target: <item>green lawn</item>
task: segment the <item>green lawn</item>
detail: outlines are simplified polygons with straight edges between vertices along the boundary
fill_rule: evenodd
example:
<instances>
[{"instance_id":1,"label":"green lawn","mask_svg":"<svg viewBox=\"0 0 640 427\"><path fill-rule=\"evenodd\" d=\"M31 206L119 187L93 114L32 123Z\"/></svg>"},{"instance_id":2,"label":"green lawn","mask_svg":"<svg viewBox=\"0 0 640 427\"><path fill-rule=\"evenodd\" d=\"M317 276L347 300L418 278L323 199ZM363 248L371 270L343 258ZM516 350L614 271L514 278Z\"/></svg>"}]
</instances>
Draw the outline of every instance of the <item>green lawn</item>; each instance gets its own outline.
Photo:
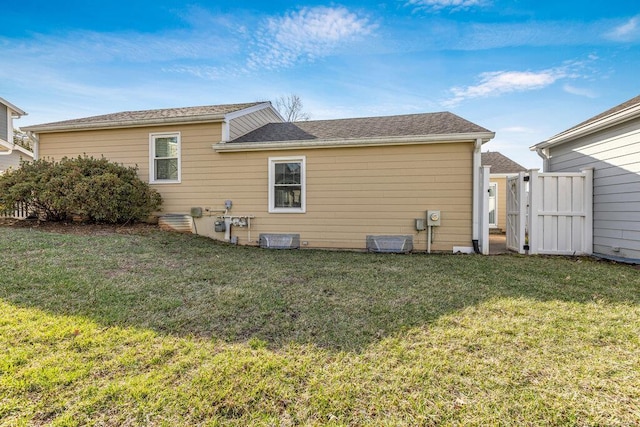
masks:
<instances>
[{"instance_id":1,"label":"green lawn","mask_svg":"<svg viewBox=\"0 0 640 427\"><path fill-rule=\"evenodd\" d=\"M430 255L391 255L319 251L273 251L223 245L204 238L157 231L92 235L58 234L30 229L0 227L0 425L273 425L395 426L434 425L630 425L640 424L640 271L630 266L586 259L512 256Z\"/></svg>"}]
</instances>

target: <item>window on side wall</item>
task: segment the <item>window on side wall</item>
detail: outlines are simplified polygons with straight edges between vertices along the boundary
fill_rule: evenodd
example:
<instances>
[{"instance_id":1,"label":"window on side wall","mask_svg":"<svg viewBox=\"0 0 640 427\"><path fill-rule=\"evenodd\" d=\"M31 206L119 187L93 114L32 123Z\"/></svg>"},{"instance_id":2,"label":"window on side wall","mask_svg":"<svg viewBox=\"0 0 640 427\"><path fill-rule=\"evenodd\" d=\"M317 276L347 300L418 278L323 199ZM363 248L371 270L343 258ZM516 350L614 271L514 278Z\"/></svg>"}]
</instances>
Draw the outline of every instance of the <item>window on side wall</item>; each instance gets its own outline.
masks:
<instances>
[{"instance_id":1,"label":"window on side wall","mask_svg":"<svg viewBox=\"0 0 640 427\"><path fill-rule=\"evenodd\" d=\"M156 134L150 134L150 183L179 183L181 179L180 158L180 133L158 133Z\"/></svg>"},{"instance_id":2,"label":"window on side wall","mask_svg":"<svg viewBox=\"0 0 640 427\"><path fill-rule=\"evenodd\" d=\"M269 159L269 212L274 213L304 213L306 210L305 169L305 157L275 157Z\"/></svg>"}]
</instances>

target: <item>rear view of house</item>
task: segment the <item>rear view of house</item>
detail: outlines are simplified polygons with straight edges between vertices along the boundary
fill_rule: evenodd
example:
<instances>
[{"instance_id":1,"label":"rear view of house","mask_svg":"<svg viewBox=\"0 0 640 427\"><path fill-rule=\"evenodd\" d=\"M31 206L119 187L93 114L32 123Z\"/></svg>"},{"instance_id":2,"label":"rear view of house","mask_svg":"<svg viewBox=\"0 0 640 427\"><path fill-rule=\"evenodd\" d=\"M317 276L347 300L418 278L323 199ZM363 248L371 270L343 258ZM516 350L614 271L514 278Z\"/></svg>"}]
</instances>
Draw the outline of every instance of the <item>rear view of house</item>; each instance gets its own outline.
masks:
<instances>
[{"instance_id":1,"label":"rear view of house","mask_svg":"<svg viewBox=\"0 0 640 427\"><path fill-rule=\"evenodd\" d=\"M640 262L640 95L591 118L532 147L544 159L544 170L551 172L575 172L587 168L593 168L593 252L605 257L636 262Z\"/></svg>"},{"instance_id":2,"label":"rear view of house","mask_svg":"<svg viewBox=\"0 0 640 427\"><path fill-rule=\"evenodd\" d=\"M37 137L40 156L57 159L85 154L139 167L139 175L160 192L164 200L162 222L188 225L193 232L237 244L294 247L363 249L400 243L404 249L446 251L460 250L469 251L480 237L481 217L479 195L480 147L495 135L486 129L448 112L410 115L285 123L270 102L126 112L26 127Z\"/></svg>"},{"instance_id":3,"label":"rear view of house","mask_svg":"<svg viewBox=\"0 0 640 427\"><path fill-rule=\"evenodd\" d=\"M33 153L20 145L14 144L13 137L14 133L13 120L28 114L2 98L0 98L0 173L10 168L15 168L19 166L21 160L33 160Z\"/></svg>"}]
</instances>

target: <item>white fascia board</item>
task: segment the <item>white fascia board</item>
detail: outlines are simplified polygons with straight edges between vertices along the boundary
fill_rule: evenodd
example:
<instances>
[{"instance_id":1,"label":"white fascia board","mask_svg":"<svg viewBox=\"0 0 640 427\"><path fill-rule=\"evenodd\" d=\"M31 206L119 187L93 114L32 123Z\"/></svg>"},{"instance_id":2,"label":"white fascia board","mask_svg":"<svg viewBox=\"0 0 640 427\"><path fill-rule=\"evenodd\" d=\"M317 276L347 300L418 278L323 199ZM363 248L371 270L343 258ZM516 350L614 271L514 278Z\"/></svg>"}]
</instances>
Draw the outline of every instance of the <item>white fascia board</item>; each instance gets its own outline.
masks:
<instances>
[{"instance_id":1,"label":"white fascia board","mask_svg":"<svg viewBox=\"0 0 640 427\"><path fill-rule=\"evenodd\" d=\"M16 114L12 114L13 117L18 117L25 116L28 114L27 113L4 99L0 97L0 103L6 105L10 111Z\"/></svg>"},{"instance_id":2,"label":"white fascia board","mask_svg":"<svg viewBox=\"0 0 640 427\"><path fill-rule=\"evenodd\" d=\"M32 158L34 158L34 153L25 148L21 146L16 144L13 148L15 150L19 151L28 156Z\"/></svg>"},{"instance_id":3,"label":"white fascia board","mask_svg":"<svg viewBox=\"0 0 640 427\"><path fill-rule=\"evenodd\" d=\"M563 132L547 140L529 147L531 151L534 151L562 144L613 126L633 119L640 118L640 104L615 113L579 127L572 130Z\"/></svg>"},{"instance_id":4,"label":"white fascia board","mask_svg":"<svg viewBox=\"0 0 640 427\"><path fill-rule=\"evenodd\" d=\"M480 133L452 134L417 136L386 137L347 139L311 140L281 141L265 142L229 143L217 143L212 145L213 149L218 152L263 151L305 149L342 148L368 146L397 145L436 144L443 143L466 142L474 142L479 139L482 140L482 144L486 143L496 135L492 132L484 132Z\"/></svg>"}]
</instances>

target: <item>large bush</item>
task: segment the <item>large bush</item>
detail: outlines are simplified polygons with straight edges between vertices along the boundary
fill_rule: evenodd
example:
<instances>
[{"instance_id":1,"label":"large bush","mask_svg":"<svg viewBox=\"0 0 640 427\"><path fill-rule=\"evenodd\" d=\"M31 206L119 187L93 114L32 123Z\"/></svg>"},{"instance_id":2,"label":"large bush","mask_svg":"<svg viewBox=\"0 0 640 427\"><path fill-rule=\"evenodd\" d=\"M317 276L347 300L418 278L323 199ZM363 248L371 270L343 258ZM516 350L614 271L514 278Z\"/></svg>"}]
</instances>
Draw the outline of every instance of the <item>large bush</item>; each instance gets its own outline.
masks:
<instances>
[{"instance_id":1,"label":"large bush","mask_svg":"<svg viewBox=\"0 0 640 427\"><path fill-rule=\"evenodd\" d=\"M137 168L129 167L110 162L104 158L96 159L85 155L74 158L64 158L58 162L44 159L22 163L20 168L9 171L0 177L0 204L6 208L24 202L41 217L47 220L65 220L77 215L86 220L94 222L121 223L145 220L154 212L159 210L162 202L160 194L137 177Z\"/></svg>"}]
</instances>

